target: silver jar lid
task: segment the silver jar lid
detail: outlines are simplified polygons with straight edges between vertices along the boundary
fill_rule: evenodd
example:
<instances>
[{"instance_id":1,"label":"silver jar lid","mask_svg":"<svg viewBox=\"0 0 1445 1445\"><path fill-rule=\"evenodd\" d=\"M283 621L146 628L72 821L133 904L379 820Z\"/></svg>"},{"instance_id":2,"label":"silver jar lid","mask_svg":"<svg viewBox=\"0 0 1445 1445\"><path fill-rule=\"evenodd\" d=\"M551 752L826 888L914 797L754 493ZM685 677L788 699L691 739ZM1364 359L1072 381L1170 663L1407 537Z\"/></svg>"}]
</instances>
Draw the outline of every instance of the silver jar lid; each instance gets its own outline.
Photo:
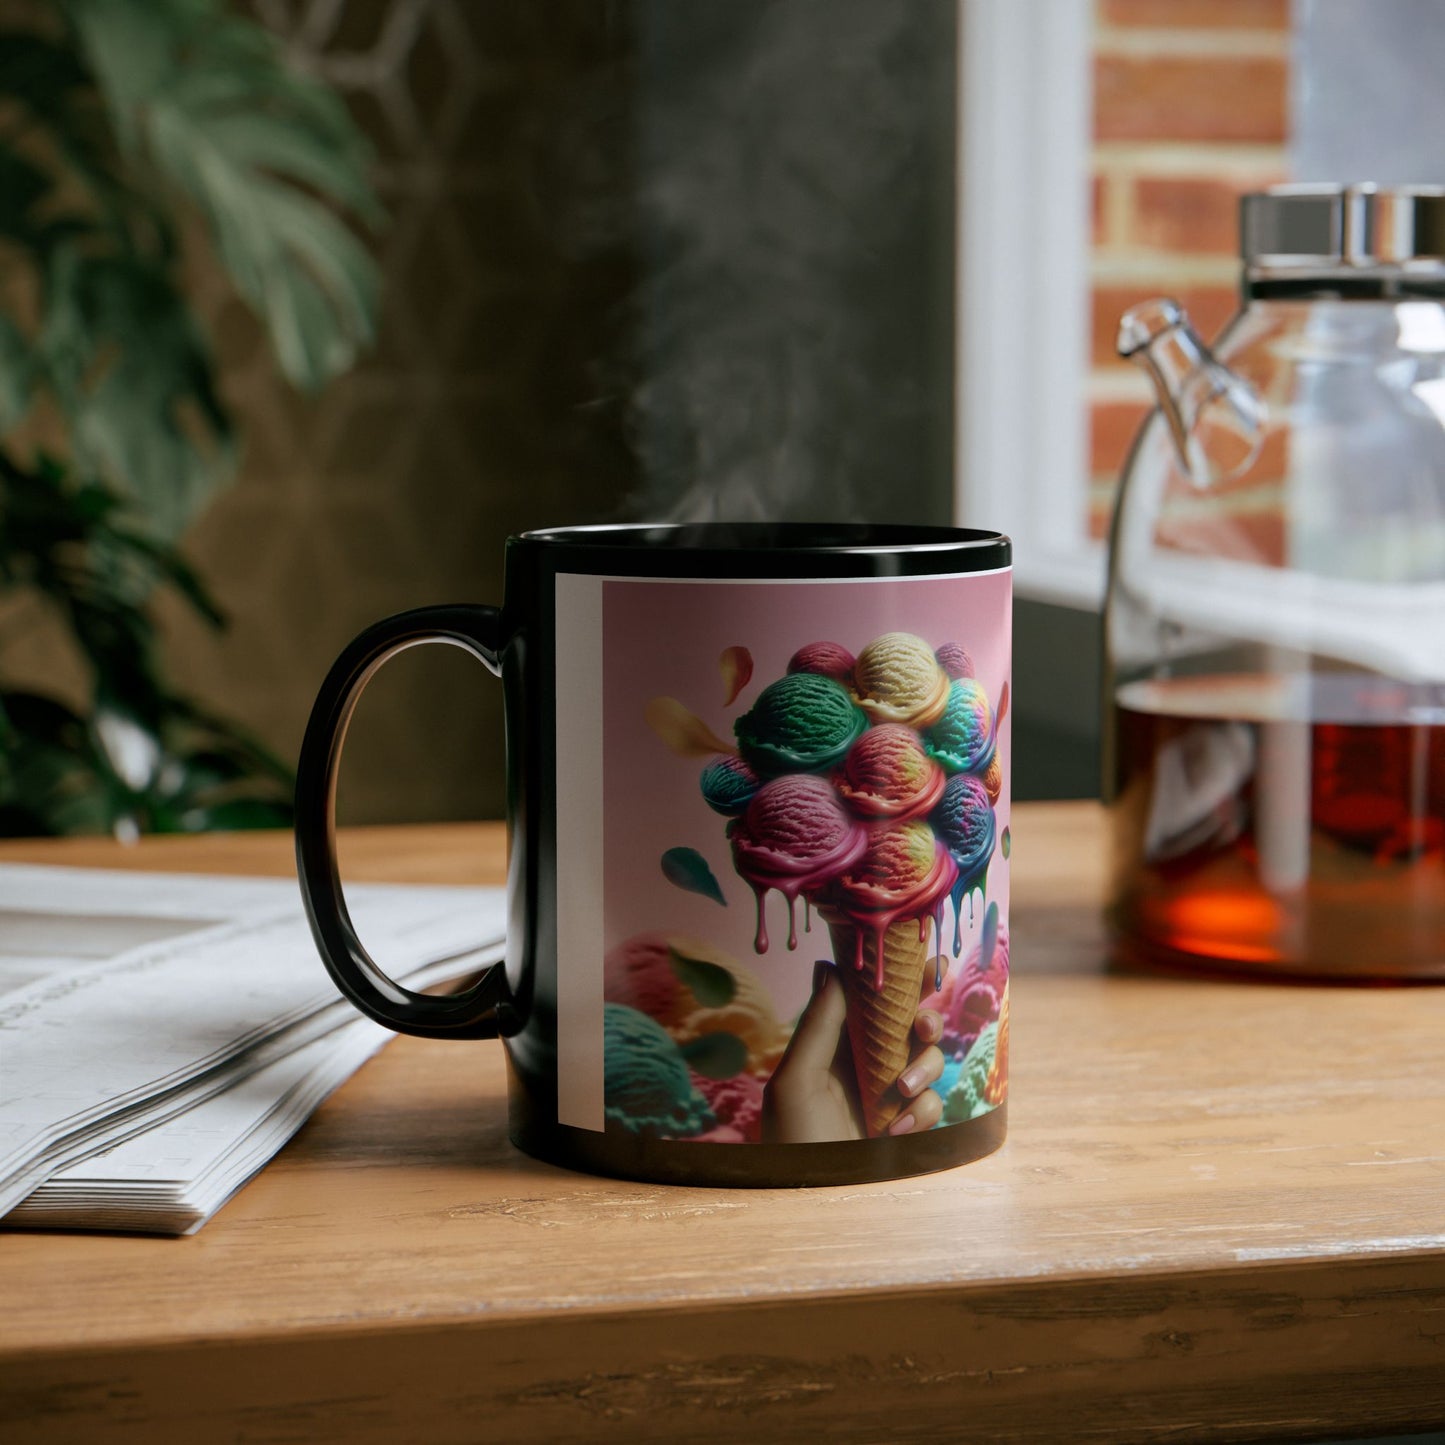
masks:
<instances>
[{"instance_id":1,"label":"silver jar lid","mask_svg":"<svg viewBox=\"0 0 1445 1445\"><path fill-rule=\"evenodd\" d=\"M1420 263L1432 269L1445 263L1445 188L1430 186L1379 187L1372 184L1343 185L1286 185L1243 196L1241 203L1241 255L1246 267L1306 271L1337 271L1348 268L1393 267Z\"/></svg>"}]
</instances>

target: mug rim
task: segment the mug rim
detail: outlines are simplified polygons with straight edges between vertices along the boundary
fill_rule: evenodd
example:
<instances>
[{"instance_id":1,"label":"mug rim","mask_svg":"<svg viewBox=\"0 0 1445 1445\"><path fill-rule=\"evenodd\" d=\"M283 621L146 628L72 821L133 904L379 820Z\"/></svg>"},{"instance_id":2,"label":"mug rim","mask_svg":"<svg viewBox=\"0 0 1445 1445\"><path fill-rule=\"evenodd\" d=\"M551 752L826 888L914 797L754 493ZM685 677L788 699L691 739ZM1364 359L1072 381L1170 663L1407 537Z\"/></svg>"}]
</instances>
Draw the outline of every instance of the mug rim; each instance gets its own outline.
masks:
<instances>
[{"instance_id":1,"label":"mug rim","mask_svg":"<svg viewBox=\"0 0 1445 1445\"><path fill-rule=\"evenodd\" d=\"M907 523L722 522L663 523L631 522L535 529L512 537L508 545L529 544L550 550L665 552L691 555L734 556L742 552L762 556L870 557L891 556L943 556L1004 551L1000 566L1011 562L1011 539L1001 532L983 529ZM983 559L969 555L970 571Z\"/></svg>"}]
</instances>

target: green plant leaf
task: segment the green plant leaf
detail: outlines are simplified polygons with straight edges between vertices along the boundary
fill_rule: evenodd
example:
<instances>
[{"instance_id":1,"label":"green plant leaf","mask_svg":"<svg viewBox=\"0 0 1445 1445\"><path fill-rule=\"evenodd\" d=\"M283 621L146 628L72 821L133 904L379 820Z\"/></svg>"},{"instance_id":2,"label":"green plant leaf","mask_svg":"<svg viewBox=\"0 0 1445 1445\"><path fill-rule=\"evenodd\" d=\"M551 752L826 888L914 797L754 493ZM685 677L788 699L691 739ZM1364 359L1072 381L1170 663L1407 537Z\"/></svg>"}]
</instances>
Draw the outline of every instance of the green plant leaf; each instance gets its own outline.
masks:
<instances>
[{"instance_id":1,"label":"green plant leaf","mask_svg":"<svg viewBox=\"0 0 1445 1445\"><path fill-rule=\"evenodd\" d=\"M275 39L255 24L229 15L216 0L61 0L109 104L123 146L140 154L202 211L233 283L266 323L278 361L293 384L314 389L347 368L373 339L378 302L376 264L330 208L339 207L368 222L381 215L367 176L368 152L338 100L319 83L289 68Z\"/></svg>"},{"instance_id":2,"label":"green plant leaf","mask_svg":"<svg viewBox=\"0 0 1445 1445\"><path fill-rule=\"evenodd\" d=\"M38 203L51 192L51 181L45 172L12 150L0 146L0 235L27 246L33 245L37 230L37 222L33 212Z\"/></svg>"},{"instance_id":3,"label":"green plant leaf","mask_svg":"<svg viewBox=\"0 0 1445 1445\"><path fill-rule=\"evenodd\" d=\"M27 341L10 319L0 313L0 430L8 430L21 420L28 408L34 373L34 364Z\"/></svg>"},{"instance_id":4,"label":"green plant leaf","mask_svg":"<svg viewBox=\"0 0 1445 1445\"><path fill-rule=\"evenodd\" d=\"M174 248L168 223L152 202L121 171L115 143L103 105L75 47L21 28L0 32L0 95L16 109L18 125L5 152L10 167L28 165L20 150L28 145L30 160L40 159L45 169L45 195L30 195L29 202L43 204L45 214L29 217L11 232L13 238L42 258L54 246L81 233L109 233L134 250L143 238L158 247L158 254L172 255ZM19 210L13 171L0 191L0 207ZM32 144L39 134L44 143Z\"/></svg>"},{"instance_id":5,"label":"green plant leaf","mask_svg":"<svg viewBox=\"0 0 1445 1445\"><path fill-rule=\"evenodd\" d=\"M56 700L26 692L0 692L0 817L0 835L21 836L104 831L111 814L105 770L98 765L84 720Z\"/></svg>"},{"instance_id":6,"label":"green plant leaf","mask_svg":"<svg viewBox=\"0 0 1445 1445\"><path fill-rule=\"evenodd\" d=\"M723 1007L733 1000L736 990L736 982L732 974L720 965L684 954L669 943L668 956L673 972L703 1006L711 1008Z\"/></svg>"},{"instance_id":7,"label":"green plant leaf","mask_svg":"<svg viewBox=\"0 0 1445 1445\"><path fill-rule=\"evenodd\" d=\"M38 346L72 429L71 439L83 470L114 479L132 493L138 513L159 537L176 537L233 467L235 449L229 421L215 391L209 354L184 302L162 267L140 259L111 256L94 258L63 248L54 259L50 291L52 300Z\"/></svg>"},{"instance_id":8,"label":"green plant leaf","mask_svg":"<svg viewBox=\"0 0 1445 1445\"><path fill-rule=\"evenodd\" d=\"M157 577L172 585L192 606L199 615L216 627L224 626L225 617L198 575L177 551L150 538L123 527L117 527L111 535L134 556L142 558L152 567Z\"/></svg>"},{"instance_id":9,"label":"green plant leaf","mask_svg":"<svg viewBox=\"0 0 1445 1445\"><path fill-rule=\"evenodd\" d=\"M67 103L67 92L88 82L87 73L72 49L34 32L12 29L0 34L0 93L11 98L39 117L56 118Z\"/></svg>"},{"instance_id":10,"label":"green plant leaf","mask_svg":"<svg viewBox=\"0 0 1445 1445\"><path fill-rule=\"evenodd\" d=\"M29 590L58 612L92 675L92 701L83 717L52 698L0 689L0 831L50 832L285 825L295 784L288 766L249 734L171 691L162 671L149 595L164 585L213 625L221 612L172 540L234 468L235 444L206 342L183 295L176 204L194 204L235 287L260 315L287 376L315 387L349 366L372 339L378 305L376 265L339 211L368 224L381 218L368 176L369 154L341 99L320 82L291 69L276 37L220 0L44 0L0 29L0 237L32 272L37 313L0 314L0 431L25 425L40 398L58 410L67 456L0 454L0 588Z\"/></svg>"},{"instance_id":11,"label":"green plant leaf","mask_svg":"<svg viewBox=\"0 0 1445 1445\"><path fill-rule=\"evenodd\" d=\"M720 1031L706 1034L681 1046L683 1057L691 1069L707 1078L724 1079L736 1076L747 1066L748 1050L743 1041L732 1033Z\"/></svg>"}]
</instances>

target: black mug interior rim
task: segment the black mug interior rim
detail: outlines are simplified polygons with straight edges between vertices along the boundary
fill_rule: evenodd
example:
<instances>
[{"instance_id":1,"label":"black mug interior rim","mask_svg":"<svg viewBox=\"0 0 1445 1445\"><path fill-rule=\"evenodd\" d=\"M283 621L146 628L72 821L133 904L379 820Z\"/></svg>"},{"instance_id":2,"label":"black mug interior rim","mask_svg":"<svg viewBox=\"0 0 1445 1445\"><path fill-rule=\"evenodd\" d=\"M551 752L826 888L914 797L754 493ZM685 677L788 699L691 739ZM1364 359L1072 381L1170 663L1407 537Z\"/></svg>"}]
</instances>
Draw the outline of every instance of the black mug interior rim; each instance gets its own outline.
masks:
<instances>
[{"instance_id":1,"label":"black mug interior rim","mask_svg":"<svg viewBox=\"0 0 1445 1445\"><path fill-rule=\"evenodd\" d=\"M557 565L575 564L589 572L610 556L622 571L653 571L664 555L673 555L675 568L686 555L688 572L699 571L699 564L728 565L747 557L753 566L792 568L804 573L819 569L855 569L860 572L966 572L999 569L1011 565L1011 540L999 532L965 528L903 524L781 522L708 522L671 524L633 523L553 528L531 531L509 539L509 548L536 548L555 557Z\"/></svg>"}]
</instances>

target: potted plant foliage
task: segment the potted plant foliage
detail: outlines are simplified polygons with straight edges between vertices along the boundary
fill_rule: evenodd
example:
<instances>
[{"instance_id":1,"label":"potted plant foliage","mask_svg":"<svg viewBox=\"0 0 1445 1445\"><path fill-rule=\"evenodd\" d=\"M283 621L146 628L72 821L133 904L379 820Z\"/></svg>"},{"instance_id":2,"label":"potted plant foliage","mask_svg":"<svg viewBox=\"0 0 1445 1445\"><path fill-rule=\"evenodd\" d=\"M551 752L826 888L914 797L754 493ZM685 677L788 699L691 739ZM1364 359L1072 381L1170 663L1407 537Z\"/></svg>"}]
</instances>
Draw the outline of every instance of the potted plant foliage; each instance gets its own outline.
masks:
<instances>
[{"instance_id":1,"label":"potted plant foliage","mask_svg":"<svg viewBox=\"0 0 1445 1445\"><path fill-rule=\"evenodd\" d=\"M90 675L87 705L6 685L0 629L0 833L175 830L284 824L290 817L290 770L253 739L176 688L162 664L151 608L158 589L171 589L217 626L222 616L178 550L178 538L235 469L239 438L218 389L216 363L182 286L183 244L199 236L264 327L279 368L295 387L314 391L348 368L372 339L377 305L377 268L351 223L377 223L366 149L339 97L287 63L274 36L217 0L37 0L0 28L0 610L27 591L59 614Z\"/></svg>"}]
</instances>

